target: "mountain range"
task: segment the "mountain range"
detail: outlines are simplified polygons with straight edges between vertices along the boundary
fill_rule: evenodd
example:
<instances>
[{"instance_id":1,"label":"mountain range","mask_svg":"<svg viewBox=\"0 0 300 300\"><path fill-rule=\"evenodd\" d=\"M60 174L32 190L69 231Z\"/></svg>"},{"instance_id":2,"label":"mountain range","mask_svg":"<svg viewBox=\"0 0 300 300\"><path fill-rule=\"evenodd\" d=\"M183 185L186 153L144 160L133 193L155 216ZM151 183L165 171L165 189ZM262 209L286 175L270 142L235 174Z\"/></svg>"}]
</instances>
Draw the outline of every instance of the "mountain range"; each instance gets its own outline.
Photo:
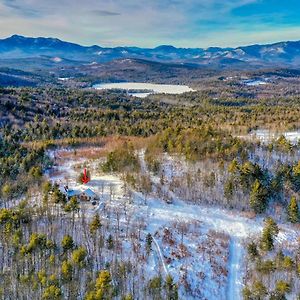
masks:
<instances>
[{"instance_id":1,"label":"mountain range","mask_svg":"<svg viewBox=\"0 0 300 300\"><path fill-rule=\"evenodd\" d=\"M300 67L300 41L292 41L263 45L253 45L234 48L225 48L213 47L205 49L201 48L178 48L167 45L162 45L155 48L123 47L108 48L95 45L87 47L53 38L48 38L40 37L36 38L14 35L5 39L0 39L0 65L8 67L10 63L17 61L25 63L26 60L31 62L37 61L37 68L40 61L44 64L48 63L50 67L60 65L94 64L108 62L117 59L140 59L164 63L189 64L199 66L243 68L247 66L258 67L278 66L279 67L291 67L296 68Z\"/></svg>"}]
</instances>

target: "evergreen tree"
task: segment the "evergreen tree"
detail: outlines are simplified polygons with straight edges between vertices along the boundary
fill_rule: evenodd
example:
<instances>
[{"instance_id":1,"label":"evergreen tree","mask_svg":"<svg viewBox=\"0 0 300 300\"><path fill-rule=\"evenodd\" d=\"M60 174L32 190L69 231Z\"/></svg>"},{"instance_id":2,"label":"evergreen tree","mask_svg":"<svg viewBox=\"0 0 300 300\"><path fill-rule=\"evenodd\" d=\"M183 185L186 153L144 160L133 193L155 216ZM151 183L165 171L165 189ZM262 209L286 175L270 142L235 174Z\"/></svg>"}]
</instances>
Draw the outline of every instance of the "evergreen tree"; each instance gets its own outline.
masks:
<instances>
[{"instance_id":1,"label":"evergreen tree","mask_svg":"<svg viewBox=\"0 0 300 300\"><path fill-rule=\"evenodd\" d=\"M254 297L254 299L263 300L267 294L267 289L263 284L261 281L255 281L253 284L252 288L252 292Z\"/></svg>"},{"instance_id":2,"label":"evergreen tree","mask_svg":"<svg viewBox=\"0 0 300 300\"><path fill-rule=\"evenodd\" d=\"M96 294L96 299L102 300L103 299L107 300L112 299L112 297L113 287L111 283L112 281L110 273L106 270L101 270L96 280L95 286Z\"/></svg>"},{"instance_id":3,"label":"evergreen tree","mask_svg":"<svg viewBox=\"0 0 300 300\"><path fill-rule=\"evenodd\" d=\"M250 289L247 285L246 287L244 287L242 292L243 298L245 300L252 300L252 294Z\"/></svg>"},{"instance_id":4,"label":"evergreen tree","mask_svg":"<svg viewBox=\"0 0 300 300\"><path fill-rule=\"evenodd\" d=\"M282 280L280 280L276 282L276 292L281 296L285 296L285 294L290 292L291 291L291 287L290 284Z\"/></svg>"},{"instance_id":5,"label":"evergreen tree","mask_svg":"<svg viewBox=\"0 0 300 300\"><path fill-rule=\"evenodd\" d=\"M263 232L262 237L260 243L260 248L265 251L271 251L274 247L274 245L273 236L268 228L266 229L264 229Z\"/></svg>"},{"instance_id":6,"label":"evergreen tree","mask_svg":"<svg viewBox=\"0 0 300 300\"><path fill-rule=\"evenodd\" d=\"M98 214L95 214L89 226L90 230L90 232L93 236L97 231L97 230L101 228L102 224L101 223L100 218Z\"/></svg>"},{"instance_id":7,"label":"evergreen tree","mask_svg":"<svg viewBox=\"0 0 300 300\"><path fill-rule=\"evenodd\" d=\"M63 280L68 281L72 280L72 269L73 271L72 264L68 261L66 260L62 262L61 272Z\"/></svg>"},{"instance_id":8,"label":"evergreen tree","mask_svg":"<svg viewBox=\"0 0 300 300\"><path fill-rule=\"evenodd\" d=\"M72 260L74 264L81 268L82 267L85 265L85 261L87 254L87 252L85 248L83 247L79 247L79 248L74 250L72 253Z\"/></svg>"},{"instance_id":9,"label":"evergreen tree","mask_svg":"<svg viewBox=\"0 0 300 300\"><path fill-rule=\"evenodd\" d=\"M172 276L168 274L166 277L165 287L166 289L166 299L169 300L178 300L178 288L176 284L174 282Z\"/></svg>"},{"instance_id":10,"label":"evergreen tree","mask_svg":"<svg viewBox=\"0 0 300 300\"><path fill-rule=\"evenodd\" d=\"M291 180L293 185L293 188L297 193L300 189L300 159L299 162L294 166L293 167L292 172L292 176Z\"/></svg>"},{"instance_id":11,"label":"evergreen tree","mask_svg":"<svg viewBox=\"0 0 300 300\"><path fill-rule=\"evenodd\" d=\"M281 249L280 251L277 252L279 253L277 253L275 258L276 264L277 269L281 269L283 264L284 259L285 257Z\"/></svg>"},{"instance_id":12,"label":"evergreen tree","mask_svg":"<svg viewBox=\"0 0 300 300\"><path fill-rule=\"evenodd\" d=\"M56 204L61 203L65 203L66 201L66 196L58 189L59 188L55 186L54 188L53 186L53 191L51 196L52 202Z\"/></svg>"},{"instance_id":13,"label":"evergreen tree","mask_svg":"<svg viewBox=\"0 0 300 300\"><path fill-rule=\"evenodd\" d=\"M231 163L230 163L228 167L228 171L229 173L233 173L233 174L239 171L240 167L238 163L237 159L233 159Z\"/></svg>"},{"instance_id":14,"label":"evergreen tree","mask_svg":"<svg viewBox=\"0 0 300 300\"><path fill-rule=\"evenodd\" d=\"M73 238L69 235L65 235L67 236L64 236L61 243L62 245L63 251L66 252L73 249L75 245L74 244Z\"/></svg>"},{"instance_id":15,"label":"evergreen tree","mask_svg":"<svg viewBox=\"0 0 300 300\"><path fill-rule=\"evenodd\" d=\"M110 251L111 250L114 248L114 241L112 235L110 234L107 240L107 247Z\"/></svg>"},{"instance_id":16,"label":"evergreen tree","mask_svg":"<svg viewBox=\"0 0 300 300\"><path fill-rule=\"evenodd\" d=\"M133 295L131 294L129 294L125 296L121 299L124 300L134 300Z\"/></svg>"},{"instance_id":17,"label":"evergreen tree","mask_svg":"<svg viewBox=\"0 0 300 300\"><path fill-rule=\"evenodd\" d=\"M275 263L271 260L266 260L264 261L258 261L256 265L256 267L257 271L265 275L270 275L270 273L274 272L276 268L275 265Z\"/></svg>"},{"instance_id":18,"label":"evergreen tree","mask_svg":"<svg viewBox=\"0 0 300 300\"><path fill-rule=\"evenodd\" d=\"M294 263L293 259L289 256L285 256L282 263L282 268L283 268L287 271L292 271L294 267L295 264Z\"/></svg>"},{"instance_id":19,"label":"evergreen tree","mask_svg":"<svg viewBox=\"0 0 300 300\"><path fill-rule=\"evenodd\" d=\"M62 293L60 288L54 285L51 285L45 289L42 298L44 300L58 300L62 299Z\"/></svg>"},{"instance_id":20,"label":"evergreen tree","mask_svg":"<svg viewBox=\"0 0 300 300\"><path fill-rule=\"evenodd\" d=\"M259 256L258 249L257 251L257 246L255 242L252 242L248 244L247 248L248 254L253 260Z\"/></svg>"},{"instance_id":21,"label":"evergreen tree","mask_svg":"<svg viewBox=\"0 0 300 300\"><path fill-rule=\"evenodd\" d=\"M274 239L278 234L279 230L277 225L272 218L268 218L265 220L265 224L260 242L260 248L264 251L269 251L273 250L274 246Z\"/></svg>"},{"instance_id":22,"label":"evergreen tree","mask_svg":"<svg viewBox=\"0 0 300 300\"><path fill-rule=\"evenodd\" d=\"M296 198L296 197L292 196L288 208L288 218L290 222L295 223L299 222L299 209L298 204Z\"/></svg>"},{"instance_id":23,"label":"evergreen tree","mask_svg":"<svg viewBox=\"0 0 300 300\"><path fill-rule=\"evenodd\" d=\"M252 188L250 196L250 205L253 210L257 213L261 213L266 209L267 201L267 196L268 194L266 189L265 188L257 178L252 186Z\"/></svg>"},{"instance_id":24,"label":"evergreen tree","mask_svg":"<svg viewBox=\"0 0 300 300\"><path fill-rule=\"evenodd\" d=\"M158 276L151 279L148 284L148 289L150 296L151 294L154 299L161 299L162 280L161 276Z\"/></svg>"},{"instance_id":25,"label":"evergreen tree","mask_svg":"<svg viewBox=\"0 0 300 300\"><path fill-rule=\"evenodd\" d=\"M67 212L72 212L74 215L74 213L79 211L79 203L76 197L71 197L70 201L65 205L64 210Z\"/></svg>"},{"instance_id":26,"label":"evergreen tree","mask_svg":"<svg viewBox=\"0 0 300 300\"><path fill-rule=\"evenodd\" d=\"M265 220L265 227L269 228L271 232L274 235L272 236L277 236L279 232L279 229L277 224L276 223L271 217L267 217Z\"/></svg>"},{"instance_id":27,"label":"evergreen tree","mask_svg":"<svg viewBox=\"0 0 300 300\"><path fill-rule=\"evenodd\" d=\"M224 195L227 200L228 200L232 199L234 191L234 183L232 179L228 179L225 183L224 188Z\"/></svg>"},{"instance_id":28,"label":"evergreen tree","mask_svg":"<svg viewBox=\"0 0 300 300\"><path fill-rule=\"evenodd\" d=\"M146 237L146 251L148 256L151 251L152 249L152 243L153 239L151 234L149 232Z\"/></svg>"}]
</instances>

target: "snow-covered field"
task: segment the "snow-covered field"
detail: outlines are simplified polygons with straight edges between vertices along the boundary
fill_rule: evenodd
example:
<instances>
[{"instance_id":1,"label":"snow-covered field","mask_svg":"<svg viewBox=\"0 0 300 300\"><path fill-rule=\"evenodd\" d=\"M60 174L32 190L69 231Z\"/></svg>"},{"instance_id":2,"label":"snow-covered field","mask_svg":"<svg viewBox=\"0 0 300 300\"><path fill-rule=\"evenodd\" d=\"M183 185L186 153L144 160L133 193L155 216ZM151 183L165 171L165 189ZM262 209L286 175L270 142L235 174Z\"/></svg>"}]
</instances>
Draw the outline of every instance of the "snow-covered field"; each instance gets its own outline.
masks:
<instances>
[{"instance_id":1,"label":"snow-covered field","mask_svg":"<svg viewBox=\"0 0 300 300\"><path fill-rule=\"evenodd\" d=\"M253 130L250 134L243 136L239 136L239 138L252 139L256 139L264 143L268 143L279 138L282 134L285 138L293 144L297 144L299 142L300 138L300 131L292 131L280 132L276 132L266 129L259 129L254 131Z\"/></svg>"},{"instance_id":2,"label":"snow-covered field","mask_svg":"<svg viewBox=\"0 0 300 300\"><path fill-rule=\"evenodd\" d=\"M241 82L248 86L256 86L265 85L269 83L264 79L248 79L250 80L245 80Z\"/></svg>"},{"instance_id":3,"label":"snow-covered field","mask_svg":"<svg viewBox=\"0 0 300 300\"><path fill-rule=\"evenodd\" d=\"M148 275L159 271L164 274L170 273L180 285L179 291L182 299L220 299L237 300L241 299L241 291L243 284L245 252L244 248L245 242L249 236L258 236L261 232L263 225L263 218L250 219L234 211L213 207L188 204L180 199L174 198L172 204L168 204L154 193L149 195L146 202L144 195L134 190L130 191L131 197L129 202L127 187L117 175L107 175L100 172L99 160L88 161L84 159L59 159L59 152L51 155L56 157L56 165L47 174L52 181L58 183L62 186L66 184L71 188L82 190L88 186L99 195L101 204L111 208L123 210L126 203L127 209L133 212L133 219L137 222L143 221L145 225L142 230L146 233L151 233L154 239L151 257L145 267ZM299 238L299 234L288 226L278 224L281 230L277 240L278 243L296 243ZM85 186L75 183L79 172L85 165L91 172L91 181ZM91 215L102 208L100 203L98 207L91 207L86 212L87 216ZM146 169L142 154L140 155L142 169ZM170 166L166 164L166 174L170 173ZM127 219L122 217L120 222L125 224ZM154 184L158 179L153 177Z\"/></svg>"},{"instance_id":4,"label":"snow-covered field","mask_svg":"<svg viewBox=\"0 0 300 300\"><path fill-rule=\"evenodd\" d=\"M253 135L263 142L268 142L272 140L277 139L282 135L289 141L294 144L298 143L298 142L300 139L300 132L298 131L290 131L278 133L265 129L261 129L253 132L252 135Z\"/></svg>"},{"instance_id":5,"label":"snow-covered field","mask_svg":"<svg viewBox=\"0 0 300 300\"><path fill-rule=\"evenodd\" d=\"M105 90L118 89L130 91L130 95L134 95L133 96L142 98L146 97L151 94L159 93L174 94L181 94L186 92L190 92L195 91L189 87L185 85L175 85L159 84L143 83L127 82L124 82L120 83L107 83L97 84L92 87L99 90ZM131 92L135 90L137 92ZM141 91L143 92L138 92Z\"/></svg>"}]
</instances>

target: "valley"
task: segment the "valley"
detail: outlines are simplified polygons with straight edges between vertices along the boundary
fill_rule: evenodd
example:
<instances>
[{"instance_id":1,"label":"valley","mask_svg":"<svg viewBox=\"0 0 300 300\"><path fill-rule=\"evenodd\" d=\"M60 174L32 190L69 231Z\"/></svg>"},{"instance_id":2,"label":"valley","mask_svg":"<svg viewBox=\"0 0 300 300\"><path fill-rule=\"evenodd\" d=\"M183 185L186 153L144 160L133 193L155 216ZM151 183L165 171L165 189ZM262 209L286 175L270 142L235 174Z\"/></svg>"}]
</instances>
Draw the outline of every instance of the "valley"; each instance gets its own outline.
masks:
<instances>
[{"instance_id":1,"label":"valley","mask_svg":"<svg viewBox=\"0 0 300 300\"><path fill-rule=\"evenodd\" d=\"M151 49L134 47L105 48L97 46L85 47L56 39L13 37L0 42L0 132L0 299L9 299L160 300L196 299L211 300L294 300L300 297L300 197L300 112L298 52L293 50L297 42L233 48L186 49L164 46ZM12 55L14 48L19 49L18 55Z\"/></svg>"}]
</instances>

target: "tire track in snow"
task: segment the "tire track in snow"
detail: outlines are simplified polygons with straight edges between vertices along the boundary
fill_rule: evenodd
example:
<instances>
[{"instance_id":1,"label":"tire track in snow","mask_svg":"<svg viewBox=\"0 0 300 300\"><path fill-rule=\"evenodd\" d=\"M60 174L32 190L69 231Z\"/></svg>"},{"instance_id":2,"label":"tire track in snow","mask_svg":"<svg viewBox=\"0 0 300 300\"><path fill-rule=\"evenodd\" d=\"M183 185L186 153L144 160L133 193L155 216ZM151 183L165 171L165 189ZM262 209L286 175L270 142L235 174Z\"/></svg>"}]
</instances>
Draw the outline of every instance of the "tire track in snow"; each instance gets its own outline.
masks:
<instances>
[{"instance_id":1,"label":"tire track in snow","mask_svg":"<svg viewBox=\"0 0 300 300\"><path fill-rule=\"evenodd\" d=\"M164 261L163 255L160 248L158 243L155 237L153 235L152 237L153 241L155 245L161 261L166 275L168 275L168 271L166 265Z\"/></svg>"}]
</instances>

